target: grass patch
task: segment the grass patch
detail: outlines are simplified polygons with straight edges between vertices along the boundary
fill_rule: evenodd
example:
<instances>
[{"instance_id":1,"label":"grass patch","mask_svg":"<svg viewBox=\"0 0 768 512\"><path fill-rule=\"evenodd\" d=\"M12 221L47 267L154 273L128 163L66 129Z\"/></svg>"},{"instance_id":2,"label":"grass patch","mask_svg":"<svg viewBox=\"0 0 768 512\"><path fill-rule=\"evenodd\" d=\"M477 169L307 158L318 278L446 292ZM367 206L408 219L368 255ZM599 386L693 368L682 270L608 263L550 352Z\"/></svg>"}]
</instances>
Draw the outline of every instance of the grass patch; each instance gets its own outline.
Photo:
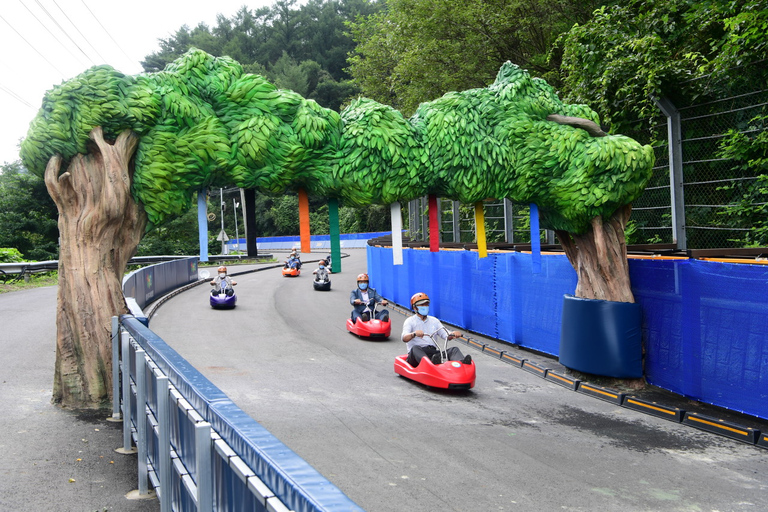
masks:
<instances>
[{"instance_id":1,"label":"grass patch","mask_svg":"<svg viewBox=\"0 0 768 512\"><path fill-rule=\"evenodd\" d=\"M34 288L49 286L56 286L58 283L58 271L31 274L27 279L23 278L17 279L17 275L7 275L0 278L0 293L6 293Z\"/></svg>"}]
</instances>

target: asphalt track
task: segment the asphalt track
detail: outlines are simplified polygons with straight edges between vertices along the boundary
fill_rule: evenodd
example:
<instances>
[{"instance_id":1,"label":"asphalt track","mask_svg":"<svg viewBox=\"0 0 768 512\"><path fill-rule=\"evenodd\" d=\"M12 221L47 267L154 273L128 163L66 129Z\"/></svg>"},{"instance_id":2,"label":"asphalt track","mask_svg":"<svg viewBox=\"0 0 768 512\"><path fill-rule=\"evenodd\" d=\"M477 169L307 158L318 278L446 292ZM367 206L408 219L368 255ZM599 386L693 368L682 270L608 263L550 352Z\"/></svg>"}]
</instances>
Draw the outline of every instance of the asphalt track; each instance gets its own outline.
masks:
<instances>
[{"instance_id":1,"label":"asphalt track","mask_svg":"<svg viewBox=\"0 0 768 512\"><path fill-rule=\"evenodd\" d=\"M300 278L286 278L276 269L237 276L238 307L227 312L208 307L207 284L186 290L156 309L150 327L246 411L369 512L436 511L768 511L768 454L762 449L631 410L566 389L460 344L461 351L472 354L477 364L477 384L471 391L451 392L429 389L394 374L393 358L406 350L399 337L405 316L393 312L393 334L389 341L366 341L349 334L344 327L350 311L348 299L358 273L366 270L365 250L350 250L341 274L333 274L331 292L313 291L311 283L312 264L306 263ZM304 254L302 260L312 260L316 255Z\"/></svg>"}]
</instances>

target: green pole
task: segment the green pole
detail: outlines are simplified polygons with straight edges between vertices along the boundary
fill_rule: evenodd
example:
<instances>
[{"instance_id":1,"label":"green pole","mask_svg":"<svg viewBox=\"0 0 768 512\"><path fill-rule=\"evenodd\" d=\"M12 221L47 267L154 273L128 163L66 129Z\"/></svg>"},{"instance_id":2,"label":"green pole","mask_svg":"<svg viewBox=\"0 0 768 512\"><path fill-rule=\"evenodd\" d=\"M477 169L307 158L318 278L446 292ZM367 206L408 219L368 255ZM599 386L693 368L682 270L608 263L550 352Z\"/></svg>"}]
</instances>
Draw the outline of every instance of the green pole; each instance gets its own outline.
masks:
<instances>
[{"instance_id":1,"label":"green pole","mask_svg":"<svg viewBox=\"0 0 768 512\"><path fill-rule=\"evenodd\" d=\"M329 217L329 224L331 247L332 267L332 273L337 273L341 272L341 261L340 238L338 199L330 199L328 203Z\"/></svg>"}]
</instances>

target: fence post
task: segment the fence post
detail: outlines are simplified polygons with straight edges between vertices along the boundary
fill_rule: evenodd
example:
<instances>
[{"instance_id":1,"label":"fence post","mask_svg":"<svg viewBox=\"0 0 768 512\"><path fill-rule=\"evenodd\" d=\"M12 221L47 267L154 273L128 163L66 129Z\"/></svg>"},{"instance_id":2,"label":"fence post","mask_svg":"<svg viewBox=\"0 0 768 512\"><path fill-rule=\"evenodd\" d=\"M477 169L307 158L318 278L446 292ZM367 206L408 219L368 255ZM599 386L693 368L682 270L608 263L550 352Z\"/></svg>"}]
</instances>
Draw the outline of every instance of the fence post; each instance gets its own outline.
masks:
<instances>
[{"instance_id":1,"label":"fence post","mask_svg":"<svg viewBox=\"0 0 768 512\"><path fill-rule=\"evenodd\" d=\"M687 250L687 244L685 226L685 208L683 182L682 130L679 112L671 101L667 98L654 98L655 103L667 118L669 150L670 174L670 195L673 237L678 250Z\"/></svg>"},{"instance_id":2,"label":"fence post","mask_svg":"<svg viewBox=\"0 0 768 512\"><path fill-rule=\"evenodd\" d=\"M160 501L161 511L168 512L172 511L171 472L171 462L169 396L169 377L161 374L156 377L156 391L158 431L158 447L160 494Z\"/></svg>"},{"instance_id":3,"label":"fence post","mask_svg":"<svg viewBox=\"0 0 768 512\"><path fill-rule=\"evenodd\" d=\"M460 201L452 201L452 218L453 238L453 242L457 243L461 243L460 220Z\"/></svg>"},{"instance_id":4,"label":"fence post","mask_svg":"<svg viewBox=\"0 0 768 512\"><path fill-rule=\"evenodd\" d=\"M509 198L504 198L503 201L504 218L505 234L505 243L514 243L514 224L513 207L513 203Z\"/></svg>"},{"instance_id":5,"label":"fence post","mask_svg":"<svg viewBox=\"0 0 768 512\"><path fill-rule=\"evenodd\" d=\"M116 450L120 453L127 454L137 453L133 447L131 437L131 398L130 375L130 334L125 330L121 328L121 347L122 357L121 361L122 367L122 398L120 403L123 421L123 448Z\"/></svg>"},{"instance_id":6,"label":"fence post","mask_svg":"<svg viewBox=\"0 0 768 512\"><path fill-rule=\"evenodd\" d=\"M111 421L120 421L120 383L119 378L120 374L119 347L119 320L117 316L113 316L111 325L112 329L112 334L111 338L112 342L112 414L111 418L107 418Z\"/></svg>"},{"instance_id":7,"label":"fence post","mask_svg":"<svg viewBox=\"0 0 768 512\"><path fill-rule=\"evenodd\" d=\"M147 428L146 405L147 396L146 387L146 366L145 351L142 349L137 349L135 354L137 401L137 414L136 419L138 458L138 487L139 495L144 496L148 494L148 474L147 459L148 455L147 442Z\"/></svg>"},{"instance_id":8,"label":"fence post","mask_svg":"<svg viewBox=\"0 0 768 512\"><path fill-rule=\"evenodd\" d=\"M213 472L211 462L212 458L211 447L211 425L207 422L199 422L194 425L195 431L195 446L197 498L197 512L211 512L213 509Z\"/></svg>"}]
</instances>

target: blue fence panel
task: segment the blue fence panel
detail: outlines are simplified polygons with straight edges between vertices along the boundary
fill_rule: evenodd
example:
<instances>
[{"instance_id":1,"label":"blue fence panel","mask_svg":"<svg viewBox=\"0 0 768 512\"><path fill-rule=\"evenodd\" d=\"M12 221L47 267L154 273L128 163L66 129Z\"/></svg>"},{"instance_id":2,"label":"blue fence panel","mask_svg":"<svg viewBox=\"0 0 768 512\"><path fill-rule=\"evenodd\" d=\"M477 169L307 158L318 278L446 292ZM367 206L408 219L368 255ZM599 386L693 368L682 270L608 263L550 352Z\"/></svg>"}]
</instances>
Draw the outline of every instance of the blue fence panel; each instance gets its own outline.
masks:
<instances>
[{"instance_id":1,"label":"blue fence panel","mask_svg":"<svg viewBox=\"0 0 768 512\"><path fill-rule=\"evenodd\" d=\"M411 295L417 292L427 293L432 299L431 313L447 322L486 335L555 355L559 351L560 327L563 295L574 291L576 284L576 274L564 256L549 256L543 259L541 274L532 274L531 255L518 253L493 254L481 259L475 251L433 251L409 249L403 251L404 265L393 265L391 249L370 247L368 253L368 266L372 285L389 298L408 307Z\"/></svg>"},{"instance_id":2,"label":"blue fence panel","mask_svg":"<svg viewBox=\"0 0 768 512\"><path fill-rule=\"evenodd\" d=\"M643 312L643 339L646 353L645 358L645 371L647 380L657 386L691 397L693 390L686 387L686 372L690 370L683 362L682 322L683 304L678 277L682 269L690 265L689 260L631 260L629 267L630 277L635 300L641 305Z\"/></svg>"},{"instance_id":3,"label":"blue fence panel","mask_svg":"<svg viewBox=\"0 0 768 512\"><path fill-rule=\"evenodd\" d=\"M629 268L633 291L643 313L643 337L645 349L645 374L649 383L697 400L768 419L768 266L685 260L642 260L630 259ZM492 254L481 260L475 252L403 250L403 266L392 266L392 249L369 246L368 268L371 278L383 295L407 306L412 293L423 291L433 297L432 313L447 322L483 334L556 356L559 352L563 296L574 292L577 282L576 274L565 256L556 255L542 258L542 273L533 273L531 255L520 253Z\"/></svg>"},{"instance_id":4,"label":"blue fence panel","mask_svg":"<svg viewBox=\"0 0 768 512\"><path fill-rule=\"evenodd\" d=\"M517 282L511 284L516 293L519 311L516 319L519 323L516 342L522 346L556 356L559 352L563 299L564 294L573 294L577 284L577 276L566 256L552 255L541 257L541 273L533 273L532 254L513 253L516 270L515 277Z\"/></svg>"},{"instance_id":5,"label":"blue fence panel","mask_svg":"<svg viewBox=\"0 0 768 512\"><path fill-rule=\"evenodd\" d=\"M682 329L688 350L684 357L685 363L693 368L690 385L705 402L716 403L730 409L748 411L764 407L768 399L768 307L768 270L764 267L708 262L692 262L683 274L684 303L689 304L683 315Z\"/></svg>"}]
</instances>

